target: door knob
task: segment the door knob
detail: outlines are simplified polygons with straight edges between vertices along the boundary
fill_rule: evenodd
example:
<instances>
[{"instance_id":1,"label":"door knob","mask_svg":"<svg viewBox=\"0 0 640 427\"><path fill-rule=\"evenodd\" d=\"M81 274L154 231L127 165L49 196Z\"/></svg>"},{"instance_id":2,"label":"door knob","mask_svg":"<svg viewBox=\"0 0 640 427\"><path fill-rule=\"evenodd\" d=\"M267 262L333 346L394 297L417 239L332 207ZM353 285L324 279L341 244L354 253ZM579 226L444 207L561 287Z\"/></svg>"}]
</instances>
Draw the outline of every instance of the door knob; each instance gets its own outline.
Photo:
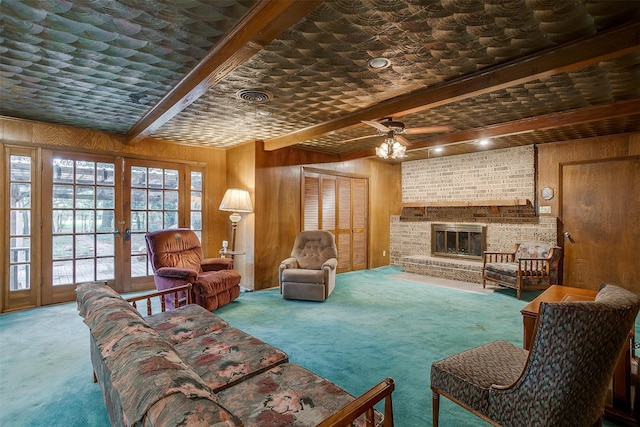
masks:
<instances>
[{"instance_id":1,"label":"door knob","mask_svg":"<svg viewBox=\"0 0 640 427\"><path fill-rule=\"evenodd\" d=\"M575 241L572 237L571 233L569 232L564 232L564 237L568 239L571 243L575 243Z\"/></svg>"}]
</instances>

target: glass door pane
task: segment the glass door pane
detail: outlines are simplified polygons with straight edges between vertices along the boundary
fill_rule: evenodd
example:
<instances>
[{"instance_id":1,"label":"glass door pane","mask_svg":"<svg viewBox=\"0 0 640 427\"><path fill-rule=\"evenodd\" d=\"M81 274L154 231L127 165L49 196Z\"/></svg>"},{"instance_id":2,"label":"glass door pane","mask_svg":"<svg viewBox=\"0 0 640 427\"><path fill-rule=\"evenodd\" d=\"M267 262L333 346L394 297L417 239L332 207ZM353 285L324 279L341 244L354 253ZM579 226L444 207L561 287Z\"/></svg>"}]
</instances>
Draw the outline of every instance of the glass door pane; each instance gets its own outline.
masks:
<instances>
[{"instance_id":1,"label":"glass door pane","mask_svg":"<svg viewBox=\"0 0 640 427\"><path fill-rule=\"evenodd\" d=\"M31 257L32 213L32 160L30 156L10 155L9 159L10 177L9 186L10 190L9 223L9 292L31 289Z\"/></svg>"},{"instance_id":2,"label":"glass door pane","mask_svg":"<svg viewBox=\"0 0 640 427\"><path fill-rule=\"evenodd\" d=\"M59 157L52 159L53 173L51 198L52 202L52 286L67 285L98 280L111 281L115 279L115 163L71 159Z\"/></svg>"},{"instance_id":3,"label":"glass door pane","mask_svg":"<svg viewBox=\"0 0 640 427\"><path fill-rule=\"evenodd\" d=\"M5 195L3 208L6 214L2 216L3 220L4 240L1 245L2 263L0 269L3 273L0 280L2 294L0 312L36 307L40 294L40 272L39 265L33 261L39 259L36 252L40 245L40 228L35 225L40 223L39 204L36 195L39 190L36 177L38 168L38 157L36 149L10 146L3 146L3 166L1 170L3 186L1 190Z\"/></svg>"},{"instance_id":4,"label":"glass door pane","mask_svg":"<svg viewBox=\"0 0 640 427\"><path fill-rule=\"evenodd\" d=\"M179 171L174 168L168 168L137 166L131 166L130 171L131 177L130 200L130 233L131 277L138 277L149 276L153 274L147 258L146 245L144 236L147 232L170 228L177 228L178 224L180 177Z\"/></svg>"}]
</instances>

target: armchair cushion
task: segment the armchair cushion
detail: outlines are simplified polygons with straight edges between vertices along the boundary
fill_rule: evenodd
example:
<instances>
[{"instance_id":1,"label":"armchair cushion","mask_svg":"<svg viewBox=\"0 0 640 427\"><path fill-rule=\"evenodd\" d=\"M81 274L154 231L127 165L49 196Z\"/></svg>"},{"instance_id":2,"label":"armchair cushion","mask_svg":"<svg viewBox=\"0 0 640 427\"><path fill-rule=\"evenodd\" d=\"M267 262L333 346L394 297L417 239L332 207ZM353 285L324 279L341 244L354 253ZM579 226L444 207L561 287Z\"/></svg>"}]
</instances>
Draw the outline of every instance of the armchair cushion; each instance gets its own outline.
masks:
<instances>
[{"instance_id":1,"label":"armchair cushion","mask_svg":"<svg viewBox=\"0 0 640 427\"><path fill-rule=\"evenodd\" d=\"M514 261L516 262L521 259L548 258L551 250L555 246L545 243L528 241L520 244L515 252L514 257Z\"/></svg>"},{"instance_id":2,"label":"armchair cushion","mask_svg":"<svg viewBox=\"0 0 640 427\"><path fill-rule=\"evenodd\" d=\"M282 281L294 282L315 283L325 283L324 271L322 270L291 269L285 269L282 274Z\"/></svg>"},{"instance_id":3,"label":"armchair cushion","mask_svg":"<svg viewBox=\"0 0 640 427\"><path fill-rule=\"evenodd\" d=\"M495 341L454 355L442 360L433 363L431 369L431 386L441 390L446 390L456 400L468 403L472 407L482 413L488 413L489 390L493 384L513 384L520 376L526 363L529 352L510 343L503 341ZM481 365L483 369L476 369Z\"/></svg>"},{"instance_id":4,"label":"armchair cushion","mask_svg":"<svg viewBox=\"0 0 640 427\"><path fill-rule=\"evenodd\" d=\"M300 234L301 238L297 238L290 256L297 260L300 269L320 269L326 260L332 258L337 258L337 251L334 238L332 234L328 232L319 230L313 231L305 231Z\"/></svg>"}]
</instances>

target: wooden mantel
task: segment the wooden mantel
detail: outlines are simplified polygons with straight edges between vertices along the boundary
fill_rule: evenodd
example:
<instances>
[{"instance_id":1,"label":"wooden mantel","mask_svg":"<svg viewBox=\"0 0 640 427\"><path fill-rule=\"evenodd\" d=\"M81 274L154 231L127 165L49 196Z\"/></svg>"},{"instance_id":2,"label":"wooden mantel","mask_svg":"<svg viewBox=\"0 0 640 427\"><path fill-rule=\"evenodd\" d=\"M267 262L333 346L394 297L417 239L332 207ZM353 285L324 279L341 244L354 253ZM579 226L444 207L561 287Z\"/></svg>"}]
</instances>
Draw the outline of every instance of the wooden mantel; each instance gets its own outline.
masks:
<instances>
[{"instance_id":1,"label":"wooden mantel","mask_svg":"<svg viewBox=\"0 0 640 427\"><path fill-rule=\"evenodd\" d=\"M400 205L404 208L418 208L441 207L470 207L493 206L497 207L504 206L524 206L531 205L531 201L528 199L509 199L507 200L487 200L465 201L429 201L405 202Z\"/></svg>"}]
</instances>

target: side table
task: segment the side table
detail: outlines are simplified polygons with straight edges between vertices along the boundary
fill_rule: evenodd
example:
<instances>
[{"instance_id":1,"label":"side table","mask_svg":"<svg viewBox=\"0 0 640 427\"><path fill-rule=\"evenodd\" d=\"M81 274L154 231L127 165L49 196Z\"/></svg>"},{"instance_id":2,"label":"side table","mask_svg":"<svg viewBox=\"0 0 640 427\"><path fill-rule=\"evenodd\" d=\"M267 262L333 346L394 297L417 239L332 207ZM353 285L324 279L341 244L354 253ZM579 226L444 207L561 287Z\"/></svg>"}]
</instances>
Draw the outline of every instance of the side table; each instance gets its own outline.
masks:
<instances>
[{"instance_id":1,"label":"side table","mask_svg":"<svg viewBox=\"0 0 640 427\"><path fill-rule=\"evenodd\" d=\"M222 258L230 257L233 260L236 255L244 255L245 251L240 250L236 250L234 251L221 249L219 252Z\"/></svg>"},{"instance_id":2,"label":"side table","mask_svg":"<svg viewBox=\"0 0 640 427\"><path fill-rule=\"evenodd\" d=\"M635 426L639 424L636 415L632 410L631 399L631 362L634 337L634 331L632 328L628 340L617 364L612 381L612 405L607 404L605 408L605 417L626 425ZM593 301L598 291L572 287L553 285L525 306L521 311L523 318L523 349L530 350L532 345L540 304L544 302L583 301Z\"/></svg>"}]
</instances>

